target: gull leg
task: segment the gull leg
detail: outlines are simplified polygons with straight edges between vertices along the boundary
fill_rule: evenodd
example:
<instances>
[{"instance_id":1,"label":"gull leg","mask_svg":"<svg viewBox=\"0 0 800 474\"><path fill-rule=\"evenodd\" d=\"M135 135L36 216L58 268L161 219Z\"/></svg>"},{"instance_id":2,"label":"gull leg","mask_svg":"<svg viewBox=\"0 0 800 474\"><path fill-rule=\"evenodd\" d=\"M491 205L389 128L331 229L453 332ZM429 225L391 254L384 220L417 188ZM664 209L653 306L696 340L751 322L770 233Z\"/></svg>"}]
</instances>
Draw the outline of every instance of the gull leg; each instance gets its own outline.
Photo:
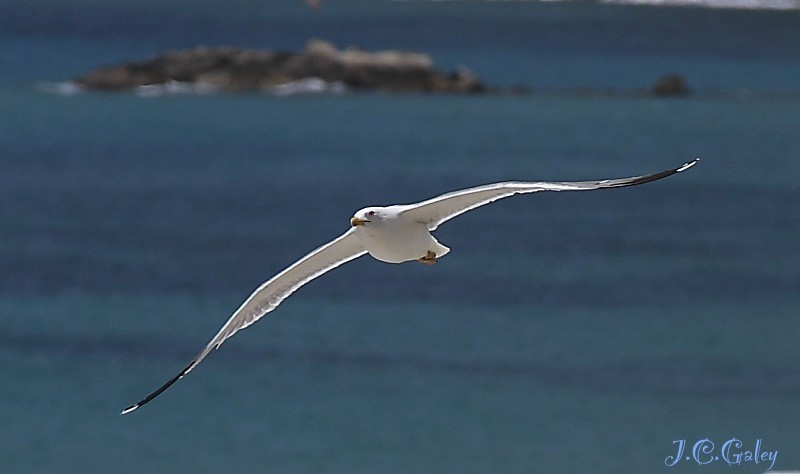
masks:
<instances>
[{"instance_id":1,"label":"gull leg","mask_svg":"<svg viewBox=\"0 0 800 474\"><path fill-rule=\"evenodd\" d=\"M437 262L436 255L435 253L429 250L428 250L426 255L418 259L419 262L430 266L435 264Z\"/></svg>"}]
</instances>

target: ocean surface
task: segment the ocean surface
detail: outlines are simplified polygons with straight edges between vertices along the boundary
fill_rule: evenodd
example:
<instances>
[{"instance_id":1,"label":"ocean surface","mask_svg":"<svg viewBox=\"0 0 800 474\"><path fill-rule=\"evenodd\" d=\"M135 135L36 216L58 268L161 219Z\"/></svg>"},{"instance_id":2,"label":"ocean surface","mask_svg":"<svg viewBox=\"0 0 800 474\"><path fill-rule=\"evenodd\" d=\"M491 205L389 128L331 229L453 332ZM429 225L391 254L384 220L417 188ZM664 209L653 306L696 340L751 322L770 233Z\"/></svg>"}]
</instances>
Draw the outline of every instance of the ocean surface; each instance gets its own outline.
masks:
<instances>
[{"instance_id":1,"label":"ocean surface","mask_svg":"<svg viewBox=\"0 0 800 474\"><path fill-rule=\"evenodd\" d=\"M532 2L327 2L314 11L301 1L112 1L6 0L0 4L0 426L0 457L3 472L48 473L242 472L313 473L765 472L769 460L730 465L720 458L725 441L739 439L732 452L777 451L775 469L800 469L800 12ZM203 44L298 50L314 37L374 49L426 51L443 70L466 66L490 85L531 87L530 95L467 96L414 94L226 95L58 94L58 85L95 67ZM696 157L703 160L690 171L646 186L584 193L542 193L508 199L461 216L435 233L453 251L436 265L388 265L363 257L310 283L259 323L241 332L162 396L129 416L118 412L170 378L199 351L255 287L308 251L345 231L352 212L367 205L414 202L454 189L503 180L579 180L639 175L680 165ZM682 73L694 93L683 99L655 99L644 92L666 73ZM702 452L693 460L692 446L707 438L715 448ZM671 468L681 441L687 448Z\"/></svg>"}]
</instances>

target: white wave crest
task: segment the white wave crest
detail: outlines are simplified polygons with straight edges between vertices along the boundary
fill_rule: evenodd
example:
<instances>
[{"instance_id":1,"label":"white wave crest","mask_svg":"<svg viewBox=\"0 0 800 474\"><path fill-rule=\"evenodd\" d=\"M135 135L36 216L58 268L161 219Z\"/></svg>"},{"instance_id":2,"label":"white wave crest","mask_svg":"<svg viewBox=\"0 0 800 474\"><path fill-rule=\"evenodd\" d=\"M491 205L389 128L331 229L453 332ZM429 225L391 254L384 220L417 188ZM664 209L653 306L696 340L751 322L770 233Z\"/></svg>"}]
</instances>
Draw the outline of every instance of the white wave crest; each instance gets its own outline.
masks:
<instances>
[{"instance_id":1,"label":"white wave crest","mask_svg":"<svg viewBox=\"0 0 800 474\"><path fill-rule=\"evenodd\" d=\"M36 89L40 91L52 94L68 96L76 95L85 91L85 88L78 84L72 81L66 81L64 82L58 82L54 83L48 82L40 82L36 84Z\"/></svg>"},{"instance_id":2,"label":"white wave crest","mask_svg":"<svg viewBox=\"0 0 800 474\"><path fill-rule=\"evenodd\" d=\"M161 84L156 84L140 86L135 89L136 94L143 97L156 97L166 95L193 94L207 94L217 92L217 88L211 84L200 82L193 83L189 82L171 81Z\"/></svg>"},{"instance_id":3,"label":"white wave crest","mask_svg":"<svg viewBox=\"0 0 800 474\"><path fill-rule=\"evenodd\" d=\"M305 78L268 88L267 90L278 96L282 96L304 94L316 94L329 93L338 94L346 92L346 86L340 82L335 82L329 83L317 77Z\"/></svg>"}]
</instances>

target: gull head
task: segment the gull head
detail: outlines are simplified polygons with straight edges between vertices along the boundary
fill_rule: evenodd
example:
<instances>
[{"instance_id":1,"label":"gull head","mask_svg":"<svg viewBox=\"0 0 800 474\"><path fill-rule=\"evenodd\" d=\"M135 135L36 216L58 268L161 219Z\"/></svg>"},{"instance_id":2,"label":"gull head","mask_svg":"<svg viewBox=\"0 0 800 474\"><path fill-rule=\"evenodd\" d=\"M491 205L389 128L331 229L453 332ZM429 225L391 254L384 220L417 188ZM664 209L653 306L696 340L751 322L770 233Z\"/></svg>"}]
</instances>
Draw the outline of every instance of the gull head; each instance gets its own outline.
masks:
<instances>
[{"instance_id":1,"label":"gull head","mask_svg":"<svg viewBox=\"0 0 800 474\"><path fill-rule=\"evenodd\" d=\"M383 212L383 208L377 207L367 207L356 212L354 216L349 220L352 227L364 226L370 224L376 224L384 221L387 217L385 212Z\"/></svg>"}]
</instances>

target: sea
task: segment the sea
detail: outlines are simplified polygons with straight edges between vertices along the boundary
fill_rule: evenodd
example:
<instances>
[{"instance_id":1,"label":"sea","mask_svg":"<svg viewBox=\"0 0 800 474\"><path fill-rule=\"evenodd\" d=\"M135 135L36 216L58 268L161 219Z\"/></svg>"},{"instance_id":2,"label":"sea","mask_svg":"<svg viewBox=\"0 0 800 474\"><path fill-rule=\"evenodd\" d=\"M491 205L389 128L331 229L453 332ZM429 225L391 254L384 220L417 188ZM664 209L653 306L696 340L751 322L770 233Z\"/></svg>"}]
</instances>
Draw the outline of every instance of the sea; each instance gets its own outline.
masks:
<instances>
[{"instance_id":1,"label":"sea","mask_svg":"<svg viewBox=\"0 0 800 474\"><path fill-rule=\"evenodd\" d=\"M651 473L753 473L800 468L800 4L788 1L666 6L656 2L410 1L325 1L315 9L301 0L4 0L0 5L0 427L0 471L12 473ZM202 45L297 51L316 38L367 49L426 52L443 71L468 68L488 85L529 89L527 94L447 95L348 91L322 94L106 93L76 91L70 80L95 68ZM360 207L415 202L456 189L505 180L564 181L636 176L679 166L699 156L699 164L683 173L644 186L589 192L543 192L503 200L460 216L434 233L452 251L435 265L388 265L364 256L309 283L262 320L232 338L187 376L145 407L124 416L119 412L165 382L198 353L253 289L315 247L341 234ZM665 74L681 74L692 92L687 97L657 98L647 92Z\"/></svg>"}]
</instances>

